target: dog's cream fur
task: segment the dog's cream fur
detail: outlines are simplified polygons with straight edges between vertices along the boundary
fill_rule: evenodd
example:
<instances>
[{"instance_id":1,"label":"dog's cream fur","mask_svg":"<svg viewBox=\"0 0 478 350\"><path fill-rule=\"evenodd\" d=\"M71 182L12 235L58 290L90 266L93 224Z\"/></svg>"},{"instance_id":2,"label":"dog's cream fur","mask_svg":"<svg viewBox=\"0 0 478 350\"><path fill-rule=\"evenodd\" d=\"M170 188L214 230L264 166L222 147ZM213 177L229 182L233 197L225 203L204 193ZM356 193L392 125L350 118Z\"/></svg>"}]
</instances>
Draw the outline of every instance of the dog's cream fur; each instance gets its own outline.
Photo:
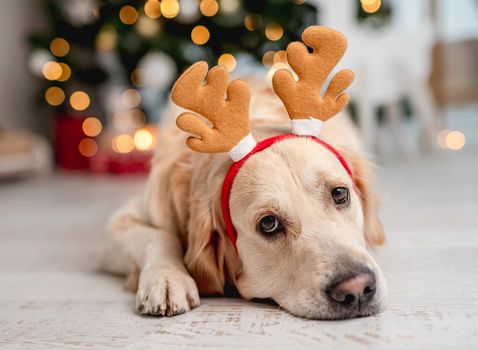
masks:
<instances>
[{"instance_id":1,"label":"dog's cream fur","mask_svg":"<svg viewBox=\"0 0 478 350\"><path fill-rule=\"evenodd\" d=\"M226 284L233 285L244 298L271 298L291 313L304 317L325 319L351 317L379 312L385 306L386 284L379 268L365 246L380 244L385 239L377 215L377 199L371 188L371 168L365 158L353 126L345 115L337 116L324 124L321 137L339 149L353 171L357 187L356 193L350 178L335 156L322 146L305 139L284 140L251 157L243 166L235 179L230 198L231 216L238 235L236 252L225 232L220 206L220 192L224 176L231 163L226 154L201 154L190 151L185 145L186 135L170 124L178 111L172 106L167 114L146 190L111 218L108 229L106 250L102 264L107 271L129 275L129 280L133 286L137 277L136 305L140 314L171 315L185 312L199 305L199 294L223 294ZM373 302L362 309L347 311L331 306L322 290L338 274L346 275L360 265L369 268L377 277L377 291ZM251 130L258 141L276 134L288 132L290 122L283 106L270 87L252 79ZM256 232L257 219L265 213L274 213L287 220L287 233L276 239L266 239ZM345 186L350 189L351 201L349 207L339 210L333 204L329 191L335 186Z\"/></svg>"}]
</instances>

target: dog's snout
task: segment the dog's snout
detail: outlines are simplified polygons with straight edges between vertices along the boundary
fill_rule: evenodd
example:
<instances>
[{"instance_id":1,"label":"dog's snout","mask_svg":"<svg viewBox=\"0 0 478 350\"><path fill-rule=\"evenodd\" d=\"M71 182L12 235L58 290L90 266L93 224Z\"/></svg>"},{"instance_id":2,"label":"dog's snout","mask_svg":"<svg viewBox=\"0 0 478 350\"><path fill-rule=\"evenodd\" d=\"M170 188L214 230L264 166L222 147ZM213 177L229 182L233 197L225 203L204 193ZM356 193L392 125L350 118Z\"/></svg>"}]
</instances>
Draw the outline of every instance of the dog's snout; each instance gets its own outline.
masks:
<instances>
[{"instance_id":1,"label":"dog's snout","mask_svg":"<svg viewBox=\"0 0 478 350\"><path fill-rule=\"evenodd\" d=\"M374 274L370 272L363 272L354 276L343 279L327 288L326 293L331 302L340 304L349 307L353 307L364 304L372 300L376 290L376 282Z\"/></svg>"}]
</instances>

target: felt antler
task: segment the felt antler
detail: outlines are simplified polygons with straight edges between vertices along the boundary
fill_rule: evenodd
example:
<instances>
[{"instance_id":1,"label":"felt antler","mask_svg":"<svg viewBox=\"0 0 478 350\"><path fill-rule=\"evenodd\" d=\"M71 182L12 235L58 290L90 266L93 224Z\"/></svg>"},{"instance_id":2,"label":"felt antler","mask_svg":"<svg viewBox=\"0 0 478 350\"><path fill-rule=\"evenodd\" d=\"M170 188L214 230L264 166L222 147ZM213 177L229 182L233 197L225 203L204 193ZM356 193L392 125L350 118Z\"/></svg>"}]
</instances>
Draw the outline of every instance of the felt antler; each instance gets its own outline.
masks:
<instances>
[{"instance_id":1,"label":"felt antler","mask_svg":"<svg viewBox=\"0 0 478 350\"><path fill-rule=\"evenodd\" d=\"M273 77L273 88L283 102L292 121L292 128L294 133L305 135L307 134L317 136L312 129L318 134L321 124L332 117L345 107L349 100L349 96L343 91L350 85L354 78L352 70L341 70L332 78L324 95L321 97L321 89L327 77L346 51L347 42L343 34L329 28L320 26L311 26L305 30L302 36L303 42L314 49L312 53L308 52L307 48L303 43L293 42L287 46L287 59L289 64L300 78L297 82L287 69L282 69L276 72Z\"/></svg>"},{"instance_id":2,"label":"felt antler","mask_svg":"<svg viewBox=\"0 0 478 350\"><path fill-rule=\"evenodd\" d=\"M235 80L230 83L227 70L223 67L217 66L208 71L208 66L206 62L198 62L185 71L174 85L171 96L173 101L178 105L202 115L212 123L212 127L209 126L194 113L186 112L180 115L176 121L178 127L184 131L197 135L187 138L187 146L195 151L208 153L221 152L228 152L233 160L237 161L250 151L256 144L250 133L248 112L250 97L250 92L246 83L240 80ZM204 81L207 73L207 80L205 84Z\"/></svg>"}]
</instances>

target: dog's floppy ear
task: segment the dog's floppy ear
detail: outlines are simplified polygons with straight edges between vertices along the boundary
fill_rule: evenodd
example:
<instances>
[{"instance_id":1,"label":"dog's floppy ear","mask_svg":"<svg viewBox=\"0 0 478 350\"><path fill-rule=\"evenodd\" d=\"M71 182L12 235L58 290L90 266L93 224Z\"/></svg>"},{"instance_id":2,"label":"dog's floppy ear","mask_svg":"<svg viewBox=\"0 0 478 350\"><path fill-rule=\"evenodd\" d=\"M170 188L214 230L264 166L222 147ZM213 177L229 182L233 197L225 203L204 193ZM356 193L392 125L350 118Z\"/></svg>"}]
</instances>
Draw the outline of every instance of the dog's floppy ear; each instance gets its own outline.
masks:
<instances>
[{"instance_id":1,"label":"dog's floppy ear","mask_svg":"<svg viewBox=\"0 0 478 350\"><path fill-rule=\"evenodd\" d=\"M235 270L238 265L238 257L230 240L225 233L220 204L220 193L223 175L218 174L206 164L202 164L199 168L203 169L193 180L191 184L190 201L190 213L188 225L188 244L184 258L184 262L190 273L195 280L201 294L224 294L225 282L233 282L236 274Z\"/></svg>"},{"instance_id":2,"label":"dog's floppy ear","mask_svg":"<svg viewBox=\"0 0 478 350\"><path fill-rule=\"evenodd\" d=\"M378 208L380 203L380 199L377 193L373 190L372 185L375 179L374 170L374 165L369 161L360 153L349 148L342 148L340 152L346 160L352 171L360 197L364 216L364 235L367 242L370 246L380 245L385 242L385 237L382 225L378 217Z\"/></svg>"}]
</instances>

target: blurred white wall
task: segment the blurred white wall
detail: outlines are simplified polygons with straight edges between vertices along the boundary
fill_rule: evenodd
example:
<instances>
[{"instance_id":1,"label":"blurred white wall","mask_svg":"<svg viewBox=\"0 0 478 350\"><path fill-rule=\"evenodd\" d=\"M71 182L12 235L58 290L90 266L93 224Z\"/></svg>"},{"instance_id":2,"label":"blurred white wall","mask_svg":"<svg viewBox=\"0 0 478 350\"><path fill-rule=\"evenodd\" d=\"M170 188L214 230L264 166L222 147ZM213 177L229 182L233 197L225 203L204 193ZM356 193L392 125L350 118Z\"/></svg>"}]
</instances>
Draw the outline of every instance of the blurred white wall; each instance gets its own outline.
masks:
<instances>
[{"instance_id":1,"label":"blurred white wall","mask_svg":"<svg viewBox=\"0 0 478 350\"><path fill-rule=\"evenodd\" d=\"M469 40L478 38L478 0L438 0L438 10L437 14L438 26L438 35L440 40L446 42L453 42Z\"/></svg>"},{"instance_id":2,"label":"blurred white wall","mask_svg":"<svg viewBox=\"0 0 478 350\"><path fill-rule=\"evenodd\" d=\"M28 54L29 50L26 36L33 29L41 26L39 15L41 13L40 8L42 2L37 0L2 0L1 4L0 17L0 87L0 127L13 128L36 128L41 127L38 118L35 114L33 97L36 91L35 81L28 72L27 67Z\"/></svg>"}]
</instances>

